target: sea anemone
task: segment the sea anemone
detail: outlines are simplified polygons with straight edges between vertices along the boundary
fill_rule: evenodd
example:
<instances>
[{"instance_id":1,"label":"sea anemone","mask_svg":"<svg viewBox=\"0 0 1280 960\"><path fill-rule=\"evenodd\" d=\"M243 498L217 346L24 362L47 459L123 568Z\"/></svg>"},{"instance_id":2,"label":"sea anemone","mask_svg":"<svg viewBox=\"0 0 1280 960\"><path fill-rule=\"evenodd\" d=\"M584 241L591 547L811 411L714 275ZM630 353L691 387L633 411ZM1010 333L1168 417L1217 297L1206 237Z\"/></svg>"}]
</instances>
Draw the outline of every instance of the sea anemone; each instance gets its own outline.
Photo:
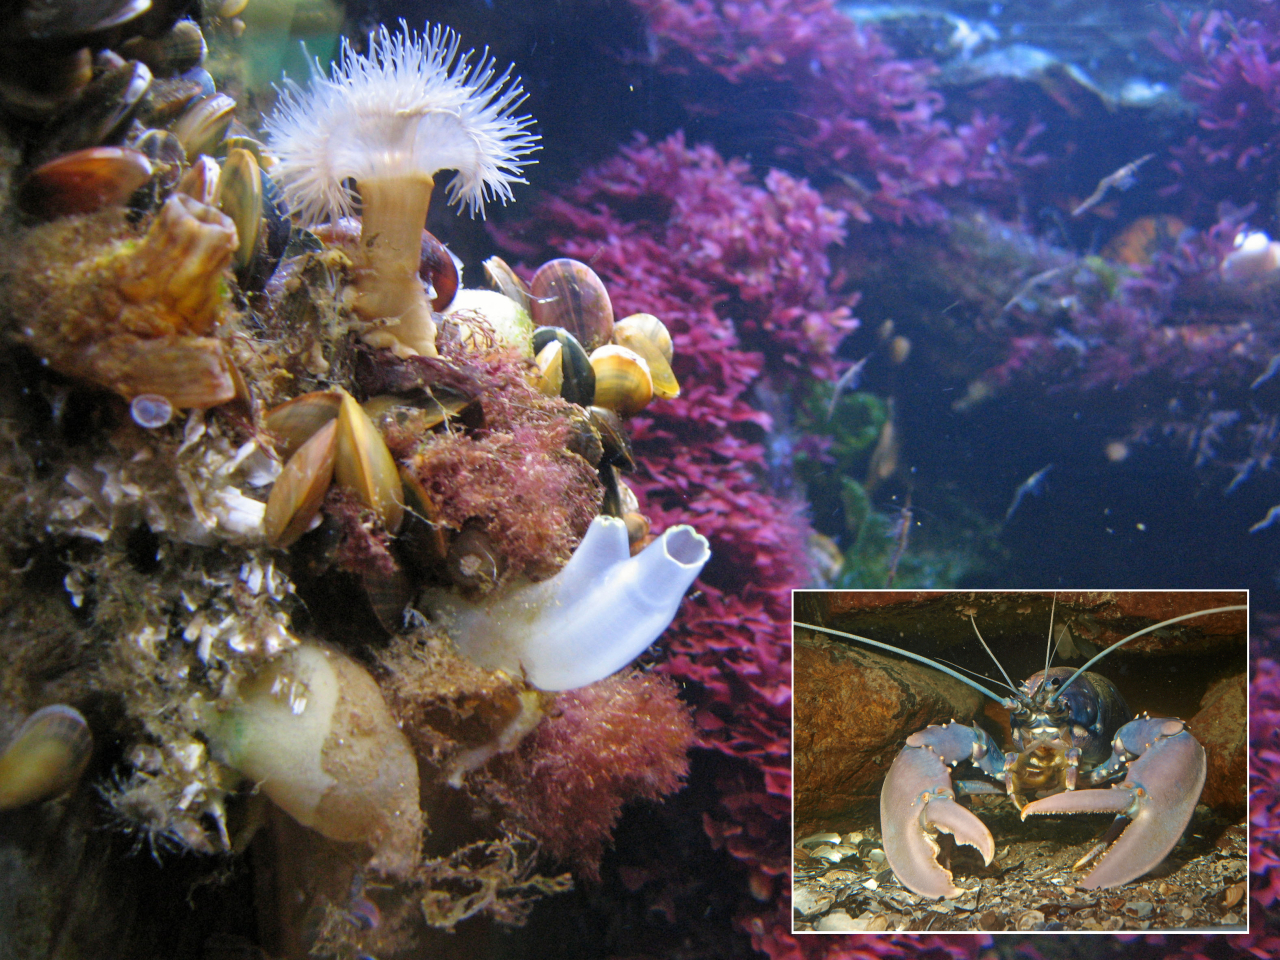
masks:
<instances>
[{"instance_id":1,"label":"sea anemone","mask_svg":"<svg viewBox=\"0 0 1280 960\"><path fill-rule=\"evenodd\" d=\"M435 326L418 271L422 235L437 171L448 169L458 171L449 186L450 201L463 203L483 216L485 198L509 199L538 137L527 129L532 118L512 115L525 96L522 86L485 54L472 64L472 51L458 57L459 39L455 31L438 25L419 36L402 23L394 37L384 26L369 35L369 56L358 55L346 40L329 78L317 60L306 91L287 79L275 113L265 125L279 162L275 170L289 205L306 225L353 215L358 203L362 218L356 309L365 319L391 321L366 339L401 353L435 356ZM347 182L354 180L358 201Z\"/></svg>"}]
</instances>

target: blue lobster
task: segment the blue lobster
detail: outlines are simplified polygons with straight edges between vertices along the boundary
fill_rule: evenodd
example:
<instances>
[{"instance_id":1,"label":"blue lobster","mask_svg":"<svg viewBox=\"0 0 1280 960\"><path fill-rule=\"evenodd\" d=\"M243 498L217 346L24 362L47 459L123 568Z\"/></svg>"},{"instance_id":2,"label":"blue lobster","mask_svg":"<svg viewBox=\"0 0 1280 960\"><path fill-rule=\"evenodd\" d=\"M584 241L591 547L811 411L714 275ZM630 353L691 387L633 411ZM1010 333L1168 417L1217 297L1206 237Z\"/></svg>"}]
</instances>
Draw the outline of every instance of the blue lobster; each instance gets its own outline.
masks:
<instances>
[{"instance_id":1,"label":"blue lobster","mask_svg":"<svg viewBox=\"0 0 1280 960\"><path fill-rule=\"evenodd\" d=\"M1098 654L1078 669L1047 666L1016 688L1005 673L1012 696L1002 696L926 657L860 636L798 621L795 625L882 648L942 670L1008 708L1015 752L1005 753L983 729L955 722L931 726L908 737L885 778L881 794L881 819L884 851L891 869L905 887L927 898L953 898L963 893L937 859L940 831L977 850L989 865L994 855L994 840L985 825L958 801L951 770L965 763L1003 787L1025 819L1030 815L1114 811L1118 816L1106 834L1074 865L1077 870L1093 867L1077 885L1087 889L1117 886L1138 878L1163 860L1182 835L1200 797L1206 777L1206 752L1180 719L1135 718L1110 680L1087 669L1107 654L1134 639L1180 621L1216 613L1245 610L1247 606L1223 606L1171 618L1133 634ZM960 783L961 793L999 792L985 783ZM1026 794L1044 795L1027 803Z\"/></svg>"}]
</instances>

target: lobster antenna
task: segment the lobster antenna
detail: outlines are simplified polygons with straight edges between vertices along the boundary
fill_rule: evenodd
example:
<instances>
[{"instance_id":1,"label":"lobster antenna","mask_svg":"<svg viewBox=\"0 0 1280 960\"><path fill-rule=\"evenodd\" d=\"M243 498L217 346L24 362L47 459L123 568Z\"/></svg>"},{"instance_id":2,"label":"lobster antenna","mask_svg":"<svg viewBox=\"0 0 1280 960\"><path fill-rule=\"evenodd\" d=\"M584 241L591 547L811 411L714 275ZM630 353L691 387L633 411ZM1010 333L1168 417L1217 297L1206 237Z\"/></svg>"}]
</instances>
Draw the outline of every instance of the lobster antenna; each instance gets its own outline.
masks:
<instances>
[{"instance_id":1,"label":"lobster antenna","mask_svg":"<svg viewBox=\"0 0 1280 960\"><path fill-rule=\"evenodd\" d=\"M1232 605L1193 612L1163 621L1132 634L1108 648L1100 652L1078 669L1060 688L1054 698L1058 699L1067 688L1084 672L1096 662L1130 641L1144 635L1173 624L1186 620L1217 613L1241 611L1247 611L1247 605Z\"/></svg>"},{"instance_id":2,"label":"lobster antenna","mask_svg":"<svg viewBox=\"0 0 1280 960\"><path fill-rule=\"evenodd\" d=\"M1056 609L1056 590L1053 595L1051 606L1051 614L1049 628L1049 632L1046 647L1046 658L1044 671L1047 683L1047 676L1050 666L1052 654L1055 646L1053 638L1053 631L1054 613Z\"/></svg>"},{"instance_id":3,"label":"lobster antenna","mask_svg":"<svg viewBox=\"0 0 1280 960\"><path fill-rule=\"evenodd\" d=\"M796 621L793 625L850 639L889 651L896 654L912 659L945 673L998 702L1004 702L1005 698L957 672L950 669L925 656L878 641L825 627Z\"/></svg>"},{"instance_id":4,"label":"lobster antenna","mask_svg":"<svg viewBox=\"0 0 1280 960\"><path fill-rule=\"evenodd\" d=\"M1023 698L998 659L985 642L980 633L976 625L976 620L972 614L970 614L970 620L981 644L1005 678L1007 684L1014 695L1020 702Z\"/></svg>"},{"instance_id":5,"label":"lobster antenna","mask_svg":"<svg viewBox=\"0 0 1280 960\"><path fill-rule=\"evenodd\" d=\"M951 661L940 658L936 662L950 665L956 669L961 670L969 675L985 681L991 680L977 671L971 670ZM998 683L1000 681L990 681Z\"/></svg>"}]
</instances>

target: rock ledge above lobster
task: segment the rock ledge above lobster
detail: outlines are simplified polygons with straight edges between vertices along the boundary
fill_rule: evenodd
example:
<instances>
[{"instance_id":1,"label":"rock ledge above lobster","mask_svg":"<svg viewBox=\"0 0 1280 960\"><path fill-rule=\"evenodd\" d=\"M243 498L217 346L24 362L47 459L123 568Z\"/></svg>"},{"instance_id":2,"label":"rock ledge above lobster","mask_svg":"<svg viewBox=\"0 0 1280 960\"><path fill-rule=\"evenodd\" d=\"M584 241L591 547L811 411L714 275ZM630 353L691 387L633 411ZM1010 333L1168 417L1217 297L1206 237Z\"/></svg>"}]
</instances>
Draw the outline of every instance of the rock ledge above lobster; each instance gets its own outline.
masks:
<instances>
[{"instance_id":1,"label":"rock ledge above lobster","mask_svg":"<svg viewBox=\"0 0 1280 960\"><path fill-rule=\"evenodd\" d=\"M1245 593L1069 592L1042 595L969 592L919 594L885 592L797 594L796 631L813 631L837 651L849 647L885 650L951 676L1008 711L1007 752L979 721L934 723L896 738L875 757L849 763L850 776L873 774L900 745L880 789L881 832L886 863L903 886L924 898L958 898L965 893L947 867L952 844L973 847L990 866L997 848L989 829L968 807L968 796L1006 794L1023 818L1049 814L1114 813L1115 819L1075 863L1068 884L1086 890L1116 887L1137 880L1161 864L1182 837L1205 787L1209 766L1205 749L1184 720L1159 712L1170 699L1189 716L1196 710L1208 665L1226 662L1225 649L1242 650L1248 616ZM804 765L813 763L831 729L809 731L808 693L830 706L829 692L805 689L809 671L797 667L797 821L821 811L831 791L814 801ZM973 678L917 649L935 654L953 639L944 656L960 650L979 653L1000 679ZM1108 673L1130 689L1144 672L1168 674L1167 683L1147 684L1138 697L1154 705L1136 715ZM1001 616L1025 623L1024 640L1009 642L1006 630L993 626ZM993 630L1002 634L999 657L982 637ZM913 696L904 694L890 712L910 714ZM1022 682L1013 678L1030 663L1041 667ZM1184 700L1161 689L1181 685ZM987 705L988 728L996 730L992 705ZM1228 765L1226 757L1215 757L1217 773ZM1243 652L1235 673L1243 674Z\"/></svg>"}]
</instances>

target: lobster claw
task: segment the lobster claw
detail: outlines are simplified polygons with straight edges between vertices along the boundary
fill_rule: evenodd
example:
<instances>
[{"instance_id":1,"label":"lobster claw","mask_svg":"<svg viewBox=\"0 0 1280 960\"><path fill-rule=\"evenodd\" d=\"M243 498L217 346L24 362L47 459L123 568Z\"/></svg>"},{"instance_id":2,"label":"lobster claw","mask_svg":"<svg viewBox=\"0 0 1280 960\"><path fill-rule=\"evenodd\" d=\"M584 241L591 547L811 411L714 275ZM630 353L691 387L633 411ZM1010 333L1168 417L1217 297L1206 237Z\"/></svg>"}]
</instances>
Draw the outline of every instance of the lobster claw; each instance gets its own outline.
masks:
<instances>
[{"instance_id":1,"label":"lobster claw","mask_svg":"<svg viewBox=\"0 0 1280 960\"><path fill-rule=\"evenodd\" d=\"M905 749L895 758L881 791L881 821L886 860L902 884L919 895L937 898L959 896L963 891L954 885L951 872L941 866L936 858L940 848L935 838L940 831L952 834L957 842L976 848L989 865L995 852L992 836L979 819L955 801L950 768L965 760L1003 769L1003 756L985 731L954 723L930 727L907 738Z\"/></svg>"},{"instance_id":2,"label":"lobster claw","mask_svg":"<svg viewBox=\"0 0 1280 960\"><path fill-rule=\"evenodd\" d=\"M1186 828L1203 789L1207 772L1205 751L1180 720L1141 718L1125 724L1117 733L1113 743L1114 755L1093 773L1096 779L1128 770L1123 782L1108 789L1076 790L1036 800L1023 808L1022 816L1053 813L1118 812L1117 825L1126 817L1131 822L1104 852L1095 868L1078 885L1087 889L1116 886L1134 880L1157 865L1170 852Z\"/></svg>"}]
</instances>

